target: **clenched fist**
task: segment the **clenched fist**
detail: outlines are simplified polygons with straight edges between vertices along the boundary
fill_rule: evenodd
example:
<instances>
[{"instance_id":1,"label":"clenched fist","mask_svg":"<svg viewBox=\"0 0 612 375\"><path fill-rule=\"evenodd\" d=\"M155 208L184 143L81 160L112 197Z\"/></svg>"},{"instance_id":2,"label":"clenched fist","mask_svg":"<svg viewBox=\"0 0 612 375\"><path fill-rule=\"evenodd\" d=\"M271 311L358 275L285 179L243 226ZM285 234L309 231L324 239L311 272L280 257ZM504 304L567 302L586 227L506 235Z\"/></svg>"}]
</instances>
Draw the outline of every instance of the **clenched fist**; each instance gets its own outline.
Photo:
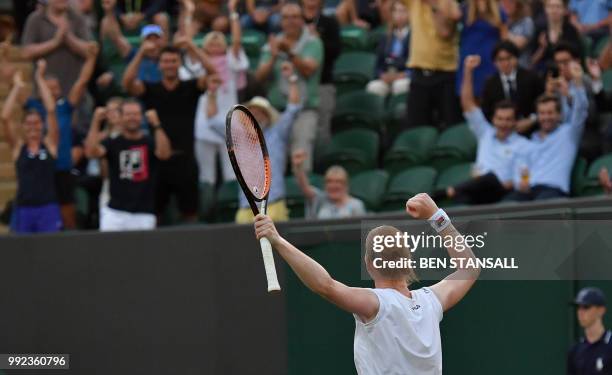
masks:
<instances>
[{"instance_id":1,"label":"clenched fist","mask_svg":"<svg viewBox=\"0 0 612 375\"><path fill-rule=\"evenodd\" d=\"M406 212L411 216L417 219L423 219L427 220L437 212L438 208L436 204L428 194L424 193L420 193L409 199L406 203Z\"/></svg>"}]
</instances>

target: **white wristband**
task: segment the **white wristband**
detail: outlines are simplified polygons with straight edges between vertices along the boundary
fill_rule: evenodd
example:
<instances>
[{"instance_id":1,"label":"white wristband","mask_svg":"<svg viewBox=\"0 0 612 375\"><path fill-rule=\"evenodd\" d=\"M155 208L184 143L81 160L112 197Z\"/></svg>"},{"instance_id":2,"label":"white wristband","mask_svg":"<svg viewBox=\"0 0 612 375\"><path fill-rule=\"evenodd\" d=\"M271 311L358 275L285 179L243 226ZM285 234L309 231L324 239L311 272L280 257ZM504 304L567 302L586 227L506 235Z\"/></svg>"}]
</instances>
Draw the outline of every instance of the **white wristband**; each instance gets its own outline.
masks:
<instances>
[{"instance_id":1,"label":"white wristband","mask_svg":"<svg viewBox=\"0 0 612 375\"><path fill-rule=\"evenodd\" d=\"M429 224L439 233L448 227L451 223L450 219L444 210L440 208L428 219Z\"/></svg>"}]
</instances>

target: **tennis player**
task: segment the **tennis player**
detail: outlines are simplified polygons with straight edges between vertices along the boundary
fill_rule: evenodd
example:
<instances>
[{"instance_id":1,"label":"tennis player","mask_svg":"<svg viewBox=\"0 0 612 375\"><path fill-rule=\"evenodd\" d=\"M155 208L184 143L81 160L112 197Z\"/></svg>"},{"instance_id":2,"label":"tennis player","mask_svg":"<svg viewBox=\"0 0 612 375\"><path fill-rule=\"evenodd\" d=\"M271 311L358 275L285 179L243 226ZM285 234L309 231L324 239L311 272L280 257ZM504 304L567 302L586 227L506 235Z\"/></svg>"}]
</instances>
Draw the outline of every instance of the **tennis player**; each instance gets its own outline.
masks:
<instances>
[{"instance_id":1,"label":"tennis player","mask_svg":"<svg viewBox=\"0 0 612 375\"><path fill-rule=\"evenodd\" d=\"M432 286L414 290L410 290L410 282L414 280L413 269L380 269L373 266L382 262L376 259L391 261L410 256L409 248L396 246L386 247L380 252L373 250L381 236L395 236L399 229L389 226L381 226L370 231L366 239L365 260L367 269L375 284L375 288L356 288L347 286L333 279L324 268L279 235L272 221L266 216L261 214L256 217L255 230L257 238L267 237L275 249L286 261L304 284L313 291L340 308L354 315L356 323L354 343L354 356L357 372L361 375L393 374L398 375L442 375L442 357L439 324L445 311L457 304L467 293L478 277L480 270L476 268L460 268L443 280ZM461 236L451 223L445 212L437 207L434 201L426 194L418 194L406 202L407 214L418 219L427 219L435 230L442 236L453 236L456 240ZM452 258L474 258L472 251L468 247L461 252L450 246L447 251ZM456 261L460 265L466 261ZM457 242L444 240L444 243Z\"/></svg>"}]
</instances>

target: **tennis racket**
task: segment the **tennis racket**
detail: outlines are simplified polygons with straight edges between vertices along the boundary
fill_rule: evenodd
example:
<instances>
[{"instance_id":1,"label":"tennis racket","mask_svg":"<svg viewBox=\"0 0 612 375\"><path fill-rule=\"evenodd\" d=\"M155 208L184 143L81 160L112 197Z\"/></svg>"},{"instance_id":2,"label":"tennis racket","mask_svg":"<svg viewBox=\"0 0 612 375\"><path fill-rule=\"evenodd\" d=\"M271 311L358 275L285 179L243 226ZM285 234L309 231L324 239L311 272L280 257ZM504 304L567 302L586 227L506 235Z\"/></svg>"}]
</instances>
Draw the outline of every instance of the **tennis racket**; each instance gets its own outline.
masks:
<instances>
[{"instance_id":1,"label":"tennis racket","mask_svg":"<svg viewBox=\"0 0 612 375\"><path fill-rule=\"evenodd\" d=\"M255 118L245 106L237 105L226 115L226 140L229 157L238 182L246 197L254 215L261 213L266 214L268 196L271 183L271 169L269 157L263 133ZM267 238L261 238L260 242L269 291L276 291L280 290L275 267L271 244ZM256 206L259 201L260 207Z\"/></svg>"}]
</instances>

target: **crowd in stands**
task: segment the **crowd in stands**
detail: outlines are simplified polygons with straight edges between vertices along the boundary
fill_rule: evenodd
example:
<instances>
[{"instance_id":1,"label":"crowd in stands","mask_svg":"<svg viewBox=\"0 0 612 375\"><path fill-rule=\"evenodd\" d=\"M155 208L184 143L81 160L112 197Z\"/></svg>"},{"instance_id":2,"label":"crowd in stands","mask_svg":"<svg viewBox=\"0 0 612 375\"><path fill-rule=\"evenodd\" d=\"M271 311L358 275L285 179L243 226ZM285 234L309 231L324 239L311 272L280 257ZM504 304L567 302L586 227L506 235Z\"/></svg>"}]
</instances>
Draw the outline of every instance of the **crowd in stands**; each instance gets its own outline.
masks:
<instances>
[{"instance_id":1,"label":"crowd in stands","mask_svg":"<svg viewBox=\"0 0 612 375\"><path fill-rule=\"evenodd\" d=\"M275 221L298 217L323 219L359 216L381 209L385 194L412 192L401 181L429 180L420 186L442 204L475 204L570 197L575 191L574 180L579 163L596 165L597 191L612 192L612 182L605 162L598 161L612 146L612 123L606 114L612 108L612 48L609 38L612 27L612 0L225 0L41 0L14 2L15 33L0 48L17 47L23 59L32 61L34 89L28 99L27 77L7 69L1 70L13 84L1 112L3 138L11 147L19 189L11 207L10 226L17 233L47 232L83 228L107 231L152 229L165 222L232 221L244 223L254 220L247 201L239 191L225 145L225 116L235 104L246 104L262 127L271 158L272 176L268 212ZM472 164L462 178L443 181L442 174L466 161ZM230 207L234 212L224 217L211 201ZM369 184L379 186L378 198L364 192ZM367 180L357 173L376 170Z\"/></svg>"}]
</instances>

